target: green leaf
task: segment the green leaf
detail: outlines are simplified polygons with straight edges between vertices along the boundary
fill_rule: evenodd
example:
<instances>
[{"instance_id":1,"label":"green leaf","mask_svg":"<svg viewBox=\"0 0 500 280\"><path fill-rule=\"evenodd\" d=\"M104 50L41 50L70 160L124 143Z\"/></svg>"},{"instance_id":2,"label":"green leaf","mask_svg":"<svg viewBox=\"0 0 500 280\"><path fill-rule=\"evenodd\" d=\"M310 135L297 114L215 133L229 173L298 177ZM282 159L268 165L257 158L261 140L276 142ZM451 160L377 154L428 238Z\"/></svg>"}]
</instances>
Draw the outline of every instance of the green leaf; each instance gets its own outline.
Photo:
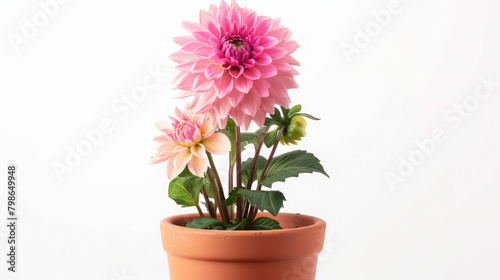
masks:
<instances>
[{"instance_id":1,"label":"green leaf","mask_svg":"<svg viewBox=\"0 0 500 280\"><path fill-rule=\"evenodd\" d=\"M320 118L317 118L311 115L304 113L296 113L295 115L303 116L304 117L314 120L320 120Z\"/></svg>"},{"instance_id":2,"label":"green leaf","mask_svg":"<svg viewBox=\"0 0 500 280\"><path fill-rule=\"evenodd\" d=\"M270 118L266 118L265 123L264 121L264 126L270 126L275 125L279 126L280 124L280 122L279 122L274 119Z\"/></svg>"},{"instance_id":3,"label":"green leaf","mask_svg":"<svg viewBox=\"0 0 500 280\"><path fill-rule=\"evenodd\" d=\"M270 218L264 217L262 217L255 220L250 227L249 230L269 230L282 229L282 228L279 223L279 222Z\"/></svg>"},{"instance_id":4,"label":"green leaf","mask_svg":"<svg viewBox=\"0 0 500 280\"><path fill-rule=\"evenodd\" d=\"M290 118L296 113L300 112L302 108L300 104L293 106L290 110L288 114L288 115Z\"/></svg>"},{"instance_id":5,"label":"green leaf","mask_svg":"<svg viewBox=\"0 0 500 280\"><path fill-rule=\"evenodd\" d=\"M231 161L232 165L234 163L236 159L236 155L235 150L236 152L235 132L235 123L233 119L229 117L226 126L226 128L222 130L219 131L223 133L229 138L229 139L231 143L231 152L230 150L231 156Z\"/></svg>"},{"instance_id":6,"label":"green leaf","mask_svg":"<svg viewBox=\"0 0 500 280\"><path fill-rule=\"evenodd\" d=\"M225 229L228 225L228 224L224 222L211 217L201 217L195 219L187 224L185 226L189 228L204 229L208 227L212 227L221 226Z\"/></svg>"},{"instance_id":7,"label":"green leaf","mask_svg":"<svg viewBox=\"0 0 500 280\"><path fill-rule=\"evenodd\" d=\"M244 132L240 133L241 146L244 147L249 144L255 145L253 146L256 148L257 148L261 135L266 133L265 131L264 133L265 127L261 127L254 132Z\"/></svg>"},{"instance_id":8,"label":"green leaf","mask_svg":"<svg viewBox=\"0 0 500 280\"><path fill-rule=\"evenodd\" d=\"M281 115L281 112L277 109L279 108L274 108L274 113L275 114L271 115L271 118L278 122L278 125L282 125L283 123L283 119Z\"/></svg>"},{"instance_id":9,"label":"green leaf","mask_svg":"<svg viewBox=\"0 0 500 280\"><path fill-rule=\"evenodd\" d=\"M229 195L223 203L224 206L229 206L237 203L237 198L243 198L244 196L240 193L239 192L237 187L236 189L235 189L229 193Z\"/></svg>"},{"instance_id":10,"label":"green leaf","mask_svg":"<svg viewBox=\"0 0 500 280\"><path fill-rule=\"evenodd\" d=\"M252 218L245 218L239 223L231 227L228 227L227 230L236 230L243 229L249 224L252 222Z\"/></svg>"},{"instance_id":11,"label":"green leaf","mask_svg":"<svg viewBox=\"0 0 500 280\"><path fill-rule=\"evenodd\" d=\"M283 117L285 121L285 122L289 122L289 115L290 109L288 109L282 106L280 106L281 109L283 113Z\"/></svg>"},{"instance_id":12,"label":"green leaf","mask_svg":"<svg viewBox=\"0 0 500 280\"><path fill-rule=\"evenodd\" d=\"M239 192L247 198L252 206L256 206L259 210L264 211L268 211L275 216L279 213L280 209L283 208L283 201L286 200L283 194L279 191L261 191L244 189L240 189Z\"/></svg>"},{"instance_id":13,"label":"green leaf","mask_svg":"<svg viewBox=\"0 0 500 280\"><path fill-rule=\"evenodd\" d=\"M261 184L267 187L272 187L272 184L279 181L283 182L290 177L298 177L302 173L310 173L317 172L329 177L321 164L319 159L312 154L301 150L297 150L274 157L269 166L263 180L262 179Z\"/></svg>"},{"instance_id":14,"label":"green leaf","mask_svg":"<svg viewBox=\"0 0 500 280\"><path fill-rule=\"evenodd\" d=\"M279 131L280 127L278 126L276 129L270 132L268 132L264 139L264 144L265 142L266 147L271 148L274 144L276 140L277 135Z\"/></svg>"},{"instance_id":15,"label":"green leaf","mask_svg":"<svg viewBox=\"0 0 500 280\"><path fill-rule=\"evenodd\" d=\"M287 178L293 177L297 177L302 173L310 173L317 172L329 177L321 164L319 159L312 154L301 150L297 150L280 155L273 158L262 181L261 180L262 185L271 188L273 183L280 181L284 183ZM253 158L248 159L242 163L242 178L244 183L247 184L249 171ZM253 179L254 181L258 179L265 165L266 159L262 157L259 157Z\"/></svg>"},{"instance_id":16,"label":"green leaf","mask_svg":"<svg viewBox=\"0 0 500 280\"><path fill-rule=\"evenodd\" d=\"M201 191L201 184L198 183L196 178L190 177L175 177L169 184L169 191L168 189L169 197L172 199L179 205L186 206L194 206L198 204L200 191Z\"/></svg>"},{"instance_id":17,"label":"green leaf","mask_svg":"<svg viewBox=\"0 0 500 280\"><path fill-rule=\"evenodd\" d=\"M245 186L247 186L250 170L253 160L253 158L249 158L243 162L242 163L242 181ZM257 180L259 178L256 176L260 176L260 172L262 171L267 160L263 156L259 156L258 159L256 167L254 172L253 181Z\"/></svg>"}]
</instances>

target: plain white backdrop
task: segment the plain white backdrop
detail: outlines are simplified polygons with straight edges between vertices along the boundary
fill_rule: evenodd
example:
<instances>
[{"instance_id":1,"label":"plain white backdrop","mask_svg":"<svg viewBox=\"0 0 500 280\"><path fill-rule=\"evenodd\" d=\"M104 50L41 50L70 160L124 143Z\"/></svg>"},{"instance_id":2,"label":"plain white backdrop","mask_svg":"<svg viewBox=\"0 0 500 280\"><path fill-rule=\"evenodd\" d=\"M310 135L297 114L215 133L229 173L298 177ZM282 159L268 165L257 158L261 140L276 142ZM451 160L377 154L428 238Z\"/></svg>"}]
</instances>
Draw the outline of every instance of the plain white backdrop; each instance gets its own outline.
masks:
<instances>
[{"instance_id":1,"label":"plain white backdrop","mask_svg":"<svg viewBox=\"0 0 500 280\"><path fill-rule=\"evenodd\" d=\"M284 211L320 216L328 222L327 241L319 263L317 280L370 280L500 280L500 194L499 187L500 145L500 53L500 2L492 0L470 1L460 0L386 1L339 0L335 1L248 0L238 2L265 15L280 18L294 33L293 37L301 46L294 55L302 64L297 80L301 88L289 92L294 104L302 104L305 111L322 118L319 122L308 122L308 136L298 146L317 155L332 178L307 174L276 185L287 197ZM168 117L176 106L183 107L186 100L172 100L175 92L169 87L175 71L168 56L178 48L170 38L187 34L181 27L181 20L198 20L198 12L219 1L183 1L151 0L131 1L61 0L56 6L44 7L48 0L1 0L0 5L0 186L0 217L6 217L6 168L9 163L18 164L18 273L7 272L6 262L0 265L0 279L151 280L168 279L167 259L160 242L159 223L163 217L186 212L167 197L168 182L162 165L147 165L156 144L151 140L157 133L153 123ZM7 227L0 226L0 259L6 259ZM97 129L104 130L91 146L82 143ZM138 95L144 79L155 81L154 86ZM85 150L83 157L72 154L79 148Z\"/></svg>"}]
</instances>

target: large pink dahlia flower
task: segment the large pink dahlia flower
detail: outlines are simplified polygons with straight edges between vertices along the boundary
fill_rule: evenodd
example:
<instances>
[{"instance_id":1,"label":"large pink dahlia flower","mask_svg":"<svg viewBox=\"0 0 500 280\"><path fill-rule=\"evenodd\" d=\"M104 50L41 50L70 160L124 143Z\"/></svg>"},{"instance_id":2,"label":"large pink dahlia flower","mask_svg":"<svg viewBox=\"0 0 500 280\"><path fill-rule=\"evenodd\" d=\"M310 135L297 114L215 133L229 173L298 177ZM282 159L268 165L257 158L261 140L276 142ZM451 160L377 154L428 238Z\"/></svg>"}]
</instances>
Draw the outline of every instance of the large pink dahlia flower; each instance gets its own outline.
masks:
<instances>
[{"instance_id":1,"label":"large pink dahlia flower","mask_svg":"<svg viewBox=\"0 0 500 280\"><path fill-rule=\"evenodd\" d=\"M276 104L288 108L290 101L287 90L298 86L293 77L299 73L291 66L300 64L291 55L299 46L296 41L290 39L291 33L288 28L279 25L280 20L258 15L250 9L242 8L233 0L230 7L223 0L219 8L211 5L209 11L200 10L200 23L183 22L183 26L193 35L174 38L175 42L182 46L180 50L171 55L171 59L178 63L177 69L181 71L174 81L174 87L182 91L180 97L194 96L191 108L196 113L202 113L213 110L220 127L225 127L228 117L232 117L239 126L246 130L252 121L262 127L267 113L273 113Z\"/></svg>"},{"instance_id":2,"label":"large pink dahlia flower","mask_svg":"<svg viewBox=\"0 0 500 280\"><path fill-rule=\"evenodd\" d=\"M165 122L159 122L155 125L163 134L153 139L161 143L151 160L151 164L167 161L167 175L170 181L181 173L187 165L189 170L195 175L203 178L208 166L206 151L215 154L223 154L231 150L231 145L230 141L226 135L219 132L215 132L218 127L213 117L209 114L193 114L188 109L183 112L176 108L175 112L176 118L171 117L171 123Z\"/></svg>"}]
</instances>

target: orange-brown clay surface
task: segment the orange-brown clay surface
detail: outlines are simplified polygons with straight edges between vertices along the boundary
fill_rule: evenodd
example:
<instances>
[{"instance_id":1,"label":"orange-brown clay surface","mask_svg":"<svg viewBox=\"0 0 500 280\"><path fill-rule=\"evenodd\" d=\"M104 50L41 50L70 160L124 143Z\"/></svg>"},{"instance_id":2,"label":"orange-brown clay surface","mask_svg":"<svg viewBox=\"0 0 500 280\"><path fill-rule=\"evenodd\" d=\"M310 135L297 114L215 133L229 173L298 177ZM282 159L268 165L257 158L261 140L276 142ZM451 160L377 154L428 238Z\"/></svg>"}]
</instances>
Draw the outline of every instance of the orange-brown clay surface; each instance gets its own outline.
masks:
<instances>
[{"instance_id":1,"label":"orange-brown clay surface","mask_svg":"<svg viewBox=\"0 0 500 280\"><path fill-rule=\"evenodd\" d=\"M186 228L184 225L199 216L195 213L169 217L161 221L161 231L163 247L167 253L171 280L297 280L315 280L317 258L323 247L326 227L326 223L321 219L306 215L287 213L280 213L276 218L284 229L268 231L231 231L221 230L217 231ZM259 213L257 217L273 217L268 213Z\"/></svg>"}]
</instances>

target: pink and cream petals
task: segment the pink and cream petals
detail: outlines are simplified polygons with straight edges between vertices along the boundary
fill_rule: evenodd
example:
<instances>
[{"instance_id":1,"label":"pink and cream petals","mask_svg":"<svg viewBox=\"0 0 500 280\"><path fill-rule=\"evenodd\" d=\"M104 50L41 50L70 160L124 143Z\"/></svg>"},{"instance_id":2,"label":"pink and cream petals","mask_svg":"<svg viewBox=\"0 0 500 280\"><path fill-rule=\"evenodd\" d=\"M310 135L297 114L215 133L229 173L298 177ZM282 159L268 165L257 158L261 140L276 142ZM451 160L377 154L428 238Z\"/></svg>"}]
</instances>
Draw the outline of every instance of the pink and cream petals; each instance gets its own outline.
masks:
<instances>
[{"instance_id":1,"label":"pink and cream petals","mask_svg":"<svg viewBox=\"0 0 500 280\"><path fill-rule=\"evenodd\" d=\"M219 132L215 132L218 127L215 119L210 113L200 114L193 114L191 110L186 109L182 111L176 108L175 112L176 116L170 118L171 123L165 122L159 122L155 125L163 133L153 139L161 144L155 152L150 163L154 164L162 162L166 162L167 178L171 180L181 173L187 166L191 173L199 177L203 178L208 166L206 151L215 154L223 154L229 152L231 148L231 144L227 136Z\"/></svg>"}]
</instances>

